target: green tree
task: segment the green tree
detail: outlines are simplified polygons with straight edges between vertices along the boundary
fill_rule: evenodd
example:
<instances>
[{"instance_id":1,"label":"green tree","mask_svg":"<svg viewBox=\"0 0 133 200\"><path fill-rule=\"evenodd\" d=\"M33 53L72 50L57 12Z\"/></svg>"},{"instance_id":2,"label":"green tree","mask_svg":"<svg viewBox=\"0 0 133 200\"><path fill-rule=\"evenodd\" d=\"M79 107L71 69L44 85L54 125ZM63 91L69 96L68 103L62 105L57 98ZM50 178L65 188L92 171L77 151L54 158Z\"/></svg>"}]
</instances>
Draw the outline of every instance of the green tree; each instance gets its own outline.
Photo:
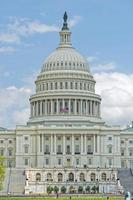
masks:
<instances>
[{"instance_id":1,"label":"green tree","mask_svg":"<svg viewBox=\"0 0 133 200\"><path fill-rule=\"evenodd\" d=\"M5 161L4 157L0 156L0 190L4 189L3 188L3 183L5 176L5 172L4 159Z\"/></svg>"},{"instance_id":2,"label":"green tree","mask_svg":"<svg viewBox=\"0 0 133 200\"><path fill-rule=\"evenodd\" d=\"M78 187L78 192L81 193L83 192L83 187L81 186Z\"/></svg>"},{"instance_id":3,"label":"green tree","mask_svg":"<svg viewBox=\"0 0 133 200\"><path fill-rule=\"evenodd\" d=\"M94 185L91 189L93 192L94 193L96 193L96 186Z\"/></svg>"},{"instance_id":4,"label":"green tree","mask_svg":"<svg viewBox=\"0 0 133 200\"><path fill-rule=\"evenodd\" d=\"M53 189L51 186L48 186L47 189L47 193L50 194L52 193Z\"/></svg>"},{"instance_id":5,"label":"green tree","mask_svg":"<svg viewBox=\"0 0 133 200\"><path fill-rule=\"evenodd\" d=\"M53 190L54 190L55 193L58 193L59 189L56 185Z\"/></svg>"},{"instance_id":6,"label":"green tree","mask_svg":"<svg viewBox=\"0 0 133 200\"><path fill-rule=\"evenodd\" d=\"M61 187L61 192L64 193L66 193L66 187L64 186Z\"/></svg>"},{"instance_id":7,"label":"green tree","mask_svg":"<svg viewBox=\"0 0 133 200\"><path fill-rule=\"evenodd\" d=\"M90 193L90 186L88 185L85 190L86 190L87 193Z\"/></svg>"}]
</instances>

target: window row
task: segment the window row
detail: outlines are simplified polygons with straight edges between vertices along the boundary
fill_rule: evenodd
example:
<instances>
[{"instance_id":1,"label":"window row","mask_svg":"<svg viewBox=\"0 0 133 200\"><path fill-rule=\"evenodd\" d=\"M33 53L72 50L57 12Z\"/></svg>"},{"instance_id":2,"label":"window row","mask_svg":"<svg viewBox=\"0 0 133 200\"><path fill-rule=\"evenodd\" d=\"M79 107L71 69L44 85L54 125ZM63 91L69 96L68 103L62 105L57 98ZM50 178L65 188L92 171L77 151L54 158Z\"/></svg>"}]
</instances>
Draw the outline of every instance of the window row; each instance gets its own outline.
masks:
<instances>
[{"instance_id":1,"label":"window row","mask_svg":"<svg viewBox=\"0 0 133 200\"><path fill-rule=\"evenodd\" d=\"M2 144L7 140L2 139L0 140L0 144ZM13 143L13 140L8 140L8 143L11 144Z\"/></svg>"},{"instance_id":2,"label":"window row","mask_svg":"<svg viewBox=\"0 0 133 200\"><path fill-rule=\"evenodd\" d=\"M78 181L83 182L87 181L87 179L86 174L81 172L79 175L78 180L76 178L74 173L70 172L67 177L65 174L65 177L63 173L58 173L57 178L58 182L65 182L63 181L71 182ZM107 175L106 173L102 173L100 177L98 177L95 173L91 173L90 176L90 181L93 181L91 182L98 180L98 179L102 181L106 181L110 179L108 177L107 179ZM52 173L47 173L46 177L46 181L50 181L49 182L53 181L53 178ZM41 173L36 173L36 181L40 182L43 181L45 180L42 180ZM113 173L111 179L112 180L114 181L115 180L115 176ZM63 180L66 179L68 180Z\"/></svg>"},{"instance_id":3,"label":"window row","mask_svg":"<svg viewBox=\"0 0 133 200\"><path fill-rule=\"evenodd\" d=\"M50 69L51 69L56 66L63 66L67 67L67 66L71 67L71 65L73 69L76 65L77 66L80 67L79 69L81 69L82 66L83 67L84 67L88 64L85 63L77 62L72 61L74 62L70 61L56 61L58 62L54 62L46 63L44 64L43 67L45 70ZM77 70L77 67L76 68Z\"/></svg>"},{"instance_id":4,"label":"window row","mask_svg":"<svg viewBox=\"0 0 133 200\"><path fill-rule=\"evenodd\" d=\"M129 156L133 156L133 149L128 149L128 154ZM126 154L126 150L125 149L121 149L121 156L125 156Z\"/></svg>"},{"instance_id":5,"label":"window row","mask_svg":"<svg viewBox=\"0 0 133 200\"><path fill-rule=\"evenodd\" d=\"M38 84L37 87L37 92L40 91L51 90L62 89L66 89L81 90L85 90L94 92L94 84L79 82L47 82L49 83Z\"/></svg>"},{"instance_id":6,"label":"window row","mask_svg":"<svg viewBox=\"0 0 133 200\"><path fill-rule=\"evenodd\" d=\"M59 154L63 154L63 145L57 145L56 153ZM74 153L76 154L80 154L81 153L81 149L80 145L75 145L74 149ZM50 150L50 145L46 144L44 147L44 154L50 154L51 152L50 153L51 148ZM66 152L64 153L69 154L73 153L72 152L72 146L70 145L66 145ZM93 154L93 146L91 145L87 145L87 154ZM28 148L26 147L25 147L26 149Z\"/></svg>"},{"instance_id":7,"label":"window row","mask_svg":"<svg viewBox=\"0 0 133 200\"><path fill-rule=\"evenodd\" d=\"M0 150L0 156L4 156L8 155L6 156L13 156L13 149L7 149L6 155L5 155L5 150L6 149L2 148Z\"/></svg>"}]
</instances>

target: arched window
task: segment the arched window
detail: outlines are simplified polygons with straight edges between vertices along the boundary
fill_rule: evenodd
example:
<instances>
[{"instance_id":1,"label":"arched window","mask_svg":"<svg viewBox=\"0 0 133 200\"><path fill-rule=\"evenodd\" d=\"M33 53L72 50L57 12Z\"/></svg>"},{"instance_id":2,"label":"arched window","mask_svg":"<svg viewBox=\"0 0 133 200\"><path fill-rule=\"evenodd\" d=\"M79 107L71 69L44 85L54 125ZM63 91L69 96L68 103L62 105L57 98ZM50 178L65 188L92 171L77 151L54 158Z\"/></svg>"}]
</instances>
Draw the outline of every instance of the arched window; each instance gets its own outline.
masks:
<instances>
[{"instance_id":1,"label":"arched window","mask_svg":"<svg viewBox=\"0 0 133 200\"><path fill-rule=\"evenodd\" d=\"M63 180L63 175L64 174L60 173L58 175L58 182L62 182Z\"/></svg>"},{"instance_id":2,"label":"arched window","mask_svg":"<svg viewBox=\"0 0 133 200\"><path fill-rule=\"evenodd\" d=\"M74 174L73 173L69 173L68 180L72 182L74 181Z\"/></svg>"},{"instance_id":3,"label":"arched window","mask_svg":"<svg viewBox=\"0 0 133 200\"><path fill-rule=\"evenodd\" d=\"M95 181L96 180L96 176L95 173L91 173L91 181Z\"/></svg>"},{"instance_id":4,"label":"arched window","mask_svg":"<svg viewBox=\"0 0 133 200\"><path fill-rule=\"evenodd\" d=\"M49 173L47 175L47 181L52 181L52 175L53 174Z\"/></svg>"},{"instance_id":5,"label":"arched window","mask_svg":"<svg viewBox=\"0 0 133 200\"><path fill-rule=\"evenodd\" d=\"M84 173L80 173L80 181L83 181L81 182L85 181L85 177Z\"/></svg>"},{"instance_id":6,"label":"arched window","mask_svg":"<svg viewBox=\"0 0 133 200\"><path fill-rule=\"evenodd\" d=\"M13 150L14 149L10 148L8 150L8 156L13 156Z\"/></svg>"},{"instance_id":7,"label":"arched window","mask_svg":"<svg viewBox=\"0 0 133 200\"><path fill-rule=\"evenodd\" d=\"M36 173L36 181L39 181L40 183L41 179L41 174L40 173Z\"/></svg>"},{"instance_id":8,"label":"arched window","mask_svg":"<svg viewBox=\"0 0 133 200\"><path fill-rule=\"evenodd\" d=\"M106 173L102 173L101 178L102 181L106 181Z\"/></svg>"}]
</instances>

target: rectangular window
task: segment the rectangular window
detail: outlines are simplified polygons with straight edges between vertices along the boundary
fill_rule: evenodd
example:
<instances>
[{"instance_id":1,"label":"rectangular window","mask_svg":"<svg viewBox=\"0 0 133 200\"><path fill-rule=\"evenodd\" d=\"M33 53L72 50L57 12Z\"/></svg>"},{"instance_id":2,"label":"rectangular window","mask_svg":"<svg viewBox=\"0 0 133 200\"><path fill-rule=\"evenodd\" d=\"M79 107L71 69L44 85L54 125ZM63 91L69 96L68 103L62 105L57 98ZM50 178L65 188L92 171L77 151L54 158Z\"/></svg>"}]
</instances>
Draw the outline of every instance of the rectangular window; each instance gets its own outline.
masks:
<instances>
[{"instance_id":1,"label":"rectangular window","mask_svg":"<svg viewBox=\"0 0 133 200\"><path fill-rule=\"evenodd\" d=\"M24 152L27 153L28 153L28 146L25 146L24 148Z\"/></svg>"},{"instance_id":2,"label":"rectangular window","mask_svg":"<svg viewBox=\"0 0 133 200\"><path fill-rule=\"evenodd\" d=\"M8 150L8 155L11 156L12 156L12 150Z\"/></svg>"},{"instance_id":3,"label":"rectangular window","mask_svg":"<svg viewBox=\"0 0 133 200\"><path fill-rule=\"evenodd\" d=\"M112 146L109 146L108 149L108 153L112 153Z\"/></svg>"},{"instance_id":4,"label":"rectangular window","mask_svg":"<svg viewBox=\"0 0 133 200\"><path fill-rule=\"evenodd\" d=\"M26 158L25 157L24 162L25 166L28 166L28 159Z\"/></svg>"},{"instance_id":5,"label":"rectangular window","mask_svg":"<svg viewBox=\"0 0 133 200\"><path fill-rule=\"evenodd\" d=\"M49 165L49 160L50 159L46 158L46 165Z\"/></svg>"},{"instance_id":6,"label":"rectangular window","mask_svg":"<svg viewBox=\"0 0 133 200\"><path fill-rule=\"evenodd\" d=\"M129 156L133 156L133 150L131 148L129 151Z\"/></svg>"},{"instance_id":7,"label":"rectangular window","mask_svg":"<svg viewBox=\"0 0 133 200\"><path fill-rule=\"evenodd\" d=\"M88 160L88 164L91 165L92 165L92 158L89 158Z\"/></svg>"},{"instance_id":8,"label":"rectangular window","mask_svg":"<svg viewBox=\"0 0 133 200\"><path fill-rule=\"evenodd\" d=\"M4 154L4 150L2 148L0 151L0 156L3 156Z\"/></svg>"},{"instance_id":9,"label":"rectangular window","mask_svg":"<svg viewBox=\"0 0 133 200\"><path fill-rule=\"evenodd\" d=\"M4 142L4 140L0 140L0 143L3 144Z\"/></svg>"},{"instance_id":10,"label":"rectangular window","mask_svg":"<svg viewBox=\"0 0 133 200\"><path fill-rule=\"evenodd\" d=\"M28 139L27 135L26 137L25 135L24 140L27 141Z\"/></svg>"},{"instance_id":11,"label":"rectangular window","mask_svg":"<svg viewBox=\"0 0 133 200\"><path fill-rule=\"evenodd\" d=\"M113 166L112 165L112 159L109 159L109 167Z\"/></svg>"},{"instance_id":12,"label":"rectangular window","mask_svg":"<svg viewBox=\"0 0 133 200\"><path fill-rule=\"evenodd\" d=\"M79 145L76 145L75 148L75 153L79 153Z\"/></svg>"},{"instance_id":13,"label":"rectangular window","mask_svg":"<svg viewBox=\"0 0 133 200\"><path fill-rule=\"evenodd\" d=\"M57 148L57 153L61 153L61 145L58 145Z\"/></svg>"},{"instance_id":14,"label":"rectangular window","mask_svg":"<svg viewBox=\"0 0 133 200\"><path fill-rule=\"evenodd\" d=\"M79 165L79 159L76 159L76 165Z\"/></svg>"},{"instance_id":15,"label":"rectangular window","mask_svg":"<svg viewBox=\"0 0 133 200\"><path fill-rule=\"evenodd\" d=\"M59 158L58 161L58 165L61 165L61 158Z\"/></svg>"},{"instance_id":16,"label":"rectangular window","mask_svg":"<svg viewBox=\"0 0 133 200\"><path fill-rule=\"evenodd\" d=\"M108 137L108 141L109 139L111 142L112 138L113 137Z\"/></svg>"},{"instance_id":17,"label":"rectangular window","mask_svg":"<svg viewBox=\"0 0 133 200\"><path fill-rule=\"evenodd\" d=\"M124 156L125 152L124 154L124 149L121 149L121 156Z\"/></svg>"}]
</instances>

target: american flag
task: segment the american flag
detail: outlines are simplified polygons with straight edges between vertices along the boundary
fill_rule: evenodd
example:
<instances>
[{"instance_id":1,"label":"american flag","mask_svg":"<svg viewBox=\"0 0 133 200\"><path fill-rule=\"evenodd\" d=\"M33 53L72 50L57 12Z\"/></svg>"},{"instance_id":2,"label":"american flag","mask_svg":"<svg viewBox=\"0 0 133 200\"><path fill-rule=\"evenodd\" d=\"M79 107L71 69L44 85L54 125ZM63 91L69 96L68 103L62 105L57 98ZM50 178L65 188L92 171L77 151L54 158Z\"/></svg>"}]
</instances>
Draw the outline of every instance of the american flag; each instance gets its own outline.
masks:
<instances>
[{"instance_id":1,"label":"american flag","mask_svg":"<svg viewBox=\"0 0 133 200\"><path fill-rule=\"evenodd\" d=\"M65 113L69 111L69 108L67 107L63 107L65 108L61 108L60 111L60 112L64 112Z\"/></svg>"}]
</instances>

